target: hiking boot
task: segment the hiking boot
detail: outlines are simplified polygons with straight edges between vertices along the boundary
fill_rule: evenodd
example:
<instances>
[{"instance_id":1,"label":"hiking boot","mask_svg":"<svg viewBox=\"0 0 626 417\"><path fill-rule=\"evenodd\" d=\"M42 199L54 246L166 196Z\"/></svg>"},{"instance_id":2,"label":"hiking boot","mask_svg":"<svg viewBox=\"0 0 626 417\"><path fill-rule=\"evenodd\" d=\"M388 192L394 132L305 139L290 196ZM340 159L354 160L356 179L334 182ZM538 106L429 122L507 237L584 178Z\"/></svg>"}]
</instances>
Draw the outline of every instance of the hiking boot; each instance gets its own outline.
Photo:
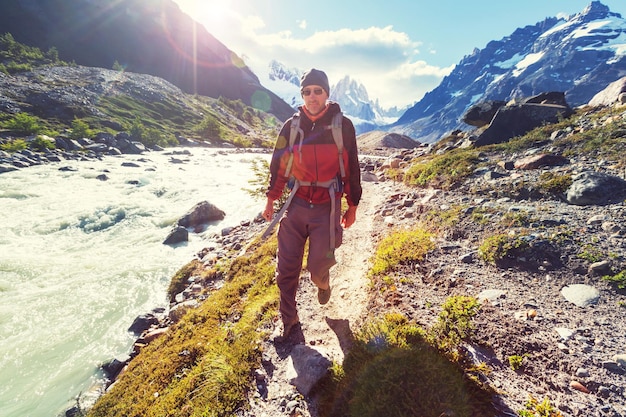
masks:
<instances>
[{"instance_id":1,"label":"hiking boot","mask_svg":"<svg viewBox=\"0 0 626 417\"><path fill-rule=\"evenodd\" d=\"M297 338L298 336L302 334L301 325L302 324L298 321L288 324L283 324L283 331L271 337L274 343L284 343L292 340Z\"/></svg>"},{"instance_id":2,"label":"hiking boot","mask_svg":"<svg viewBox=\"0 0 626 417\"><path fill-rule=\"evenodd\" d=\"M321 305L323 305L327 304L330 298L331 294L331 290L330 285L328 289L324 289L318 288L318 300Z\"/></svg>"}]
</instances>

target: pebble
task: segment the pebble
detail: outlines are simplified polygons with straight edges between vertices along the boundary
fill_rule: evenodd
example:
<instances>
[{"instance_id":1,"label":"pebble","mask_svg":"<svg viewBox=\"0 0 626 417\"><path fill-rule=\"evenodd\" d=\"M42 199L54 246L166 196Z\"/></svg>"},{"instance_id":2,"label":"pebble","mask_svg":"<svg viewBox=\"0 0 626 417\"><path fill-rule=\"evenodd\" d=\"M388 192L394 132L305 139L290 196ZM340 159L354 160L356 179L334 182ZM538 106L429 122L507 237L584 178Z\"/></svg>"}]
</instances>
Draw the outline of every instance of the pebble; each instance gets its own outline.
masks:
<instances>
[{"instance_id":1,"label":"pebble","mask_svg":"<svg viewBox=\"0 0 626 417\"><path fill-rule=\"evenodd\" d=\"M570 383L570 387L573 389L577 390L584 393L590 393L590 391L581 383L577 381L571 381Z\"/></svg>"},{"instance_id":2,"label":"pebble","mask_svg":"<svg viewBox=\"0 0 626 417\"><path fill-rule=\"evenodd\" d=\"M494 289L489 289L483 291L478 294L477 298L480 300L486 300L492 302L502 298L506 298L506 292L502 290Z\"/></svg>"},{"instance_id":3,"label":"pebble","mask_svg":"<svg viewBox=\"0 0 626 417\"><path fill-rule=\"evenodd\" d=\"M618 354L613 357L613 361L614 361L620 366L626 369L626 354Z\"/></svg>"},{"instance_id":4,"label":"pebble","mask_svg":"<svg viewBox=\"0 0 626 417\"><path fill-rule=\"evenodd\" d=\"M559 335L563 341L567 341L571 339L575 333L576 332L572 330L567 328L558 327L554 329Z\"/></svg>"},{"instance_id":5,"label":"pebble","mask_svg":"<svg viewBox=\"0 0 626 417\"><path fill-rule=\"evenodd\" d=\"M600 296L599 290L592 286L584 284L575 284L566 286L561 289L561 293L566 300L580 307L586 307L598 303Z\"/></svg>"}]
</instances>

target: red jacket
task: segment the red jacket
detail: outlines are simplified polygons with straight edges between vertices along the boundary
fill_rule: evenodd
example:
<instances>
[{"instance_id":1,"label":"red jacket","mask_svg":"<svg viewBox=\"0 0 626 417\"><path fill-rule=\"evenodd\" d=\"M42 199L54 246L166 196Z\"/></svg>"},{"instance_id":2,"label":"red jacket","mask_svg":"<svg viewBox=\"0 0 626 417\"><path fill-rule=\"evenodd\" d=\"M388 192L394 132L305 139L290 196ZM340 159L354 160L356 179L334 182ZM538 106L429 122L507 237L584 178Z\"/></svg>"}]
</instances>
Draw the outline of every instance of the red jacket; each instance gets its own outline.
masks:
<instances>
[{"instance_id":1,"label":"red jacket","mask_svg":"<svg viewBox=\"0 0 626 417\"><path fill-rule=\"evenodd\" d=\"M290 175L303 182L323 182L340 176L338 149L332 135L331 127L332 117L341 110L337 103L330 102L328 111L319 120L314 123L307 117L304 111L300 111L300 127L304 133L304 139L300 150L300 137L296 138L293 151L293 160ZM358 206L362 192L355 130L351 121L344 116L342 122L342 128L344 148L343 156L346 175L342 180L343 186L343 193L346 197L349 206ZM270 183L267 196L275 200L279 198L289 178L285 177L286 166L290 157L289 140L291 123L292 119L288 119L284 124L277 139L270 165ZM295 196L315 204L331 201L327 188L312 186L301 186ZM336 196L341 198L341 192Z\"/></svg>"}]
</instances>

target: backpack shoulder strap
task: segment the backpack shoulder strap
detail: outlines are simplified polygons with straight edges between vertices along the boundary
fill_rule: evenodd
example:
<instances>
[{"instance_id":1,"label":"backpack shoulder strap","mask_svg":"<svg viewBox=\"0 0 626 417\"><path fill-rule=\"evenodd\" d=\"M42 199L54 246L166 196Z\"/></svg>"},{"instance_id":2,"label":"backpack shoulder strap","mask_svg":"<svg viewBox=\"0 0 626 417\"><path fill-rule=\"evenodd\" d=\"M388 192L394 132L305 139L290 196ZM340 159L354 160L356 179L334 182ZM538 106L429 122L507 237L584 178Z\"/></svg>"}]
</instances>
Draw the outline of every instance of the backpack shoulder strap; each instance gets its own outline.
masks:
<instances>
[{"instance_id":1,"label":"backpack shoulder strap","mask_svg":"<svg viewBox=\"0 0 626 417\"><path fill-rule=\"evenodd\" d=\"M290 129L289 146L290 150L293 149L294 144L297 137L298 131L301 130L299 126L300 124L300 113L296 112L292 117Z\"/></svg>"},{"instance_id":2,"label":"backpack shoulder strap","mask_svg":"<svg viewBox=\"0 0 626 417\"><path fill-rule=\"evenodd\" d=\"M289 157L286 168L285 175L287 177L289 177L292 166L293 160L293 150L296 139L300 132L301 141L303 136L303 132L300 126L300 113L296 112L293 116L291 121L290 130L288 149L289 149Z\"/></svg>"},{"instance_id":3,"label":"backpack shoulder strap","mask_svg":"<svg viewBox=\"0 0 626 417\"><path fill-rule=\"evenodd\" d=\"M333 117L331 127L333 138L335 142L338 149L340 170L341 176L343 178L346 176L344 164L343 157L343 141L342 124L343 116L342 112L337 112Z\"/></svg>"}]
</instances>

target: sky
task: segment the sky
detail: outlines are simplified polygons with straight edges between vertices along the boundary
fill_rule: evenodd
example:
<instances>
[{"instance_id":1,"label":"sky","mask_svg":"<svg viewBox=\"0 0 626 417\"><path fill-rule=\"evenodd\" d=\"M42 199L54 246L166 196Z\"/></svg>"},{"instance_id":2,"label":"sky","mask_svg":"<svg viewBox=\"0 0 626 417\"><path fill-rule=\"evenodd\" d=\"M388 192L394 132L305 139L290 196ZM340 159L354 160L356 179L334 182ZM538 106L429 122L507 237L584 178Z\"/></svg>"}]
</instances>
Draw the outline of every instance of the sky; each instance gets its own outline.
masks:
<instances>
[{"instance_id":1,"label":"sky","mask_svg":"<svg viewBox=\"0 0 626 417\"><path fill-rule=\"evenodd\" d=\"M475 0L471 2L460 0L318 0L311 2L299 2L291 0L174 0L183 11L205 26L208 32L243 59L263 83L268 62L275 59L287 67L303 71L312 68L322 69L328 74L331 86L347 75L365 86L371 100L377 100L383 108L408 106L420 100L424 94L434 89L464 56L471 54L475 48L482 49L492 40L499 40L513 33L517 28L535 24L549 17L566 17L582 12L592 0L534 0L512 1ZM626 0L601 0L613 13L619 13L626 18Z\"/></svg>"}]
</instances>

